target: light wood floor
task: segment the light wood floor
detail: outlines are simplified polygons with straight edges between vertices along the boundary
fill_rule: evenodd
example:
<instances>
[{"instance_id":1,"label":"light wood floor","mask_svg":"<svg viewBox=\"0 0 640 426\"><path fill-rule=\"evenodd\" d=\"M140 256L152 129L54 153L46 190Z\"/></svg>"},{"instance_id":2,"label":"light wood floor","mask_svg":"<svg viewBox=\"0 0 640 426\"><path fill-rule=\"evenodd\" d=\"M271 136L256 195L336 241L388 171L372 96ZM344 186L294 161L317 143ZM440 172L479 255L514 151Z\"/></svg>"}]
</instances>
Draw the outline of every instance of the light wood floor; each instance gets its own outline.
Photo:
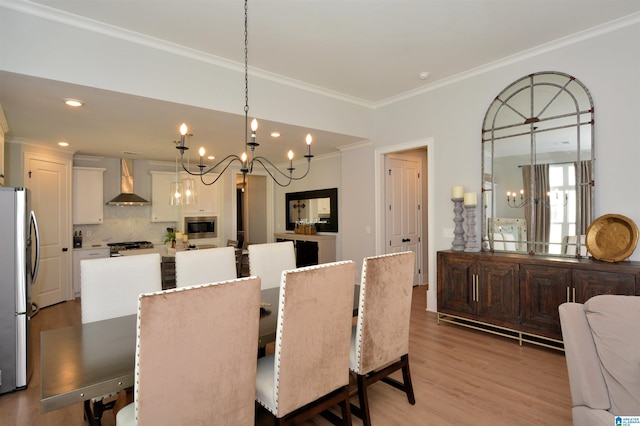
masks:
<instances>
[{"instance_id":1,"label":"light wood floor","mask_svg":"<svg viewBox=\"0 0 640 426\"><path fill-rule=\"evenodd\" d=\"M417 405L409 405L403 393L383 383L374 384L369 391L373 425L399 425L571 425L571 400L564 354L558 351L529 345L520 347L516 341L448 324L437 325L435 313L425 312L426 300L424 287L415 287L414 292L410 342L410 365ZM40 382L39 371L39 331L80 323L80 302L76 300L43 309L33 320L34 372L27 390L0 396L0 425L66 426L83 424L82 403L45 414L39 413ZM108 411L103 418L103 426L114 425L113 415ZM307 425L325 425L329 423L319 417ZM360 420L354 417L353 424L360 425ZM266 424L265 419L259 418L258 424Z\"/></svg>"}]
</instances>

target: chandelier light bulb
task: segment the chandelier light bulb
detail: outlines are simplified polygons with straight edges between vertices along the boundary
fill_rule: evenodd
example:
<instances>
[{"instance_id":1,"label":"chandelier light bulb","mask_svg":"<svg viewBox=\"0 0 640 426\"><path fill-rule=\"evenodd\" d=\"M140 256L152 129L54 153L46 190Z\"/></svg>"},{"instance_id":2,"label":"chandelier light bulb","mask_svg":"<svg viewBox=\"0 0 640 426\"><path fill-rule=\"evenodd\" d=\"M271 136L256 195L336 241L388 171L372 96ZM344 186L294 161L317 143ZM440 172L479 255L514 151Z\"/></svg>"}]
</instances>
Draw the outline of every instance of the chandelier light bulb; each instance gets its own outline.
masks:
<instances>
[{"instance_id":1,"label":"chandelier light bulb","mask_svg":"<svg viewBox=\"0 0 640 426\"><path fill-rule=\"evenodd\" d=\"M288 158L291 162L292 158L293 160L294 154L292 150L289 150L288 153Z\"/></svg>"},{"instance_id":2,"label":"chandelier light bulb","mask_svg":"<svg viewBox=\"0 0 640 426\"><path fill-rule=\"evenodd\" d=\"M312 136L309 134L307 134L306 139L306 144L309 145L311 144L312 140Z\"/></svg>"},{"instance_id":3,"label":"chandelier light bulb","mask_svg":"<svg viewBox=\"0 0 640 426\"><path fill-rule=\"evenodd\" d=\"M241 159L243 163L246 163L247 159L247 155L248 154L244 153L241 155Z\"/></svg>"},{"instance_id":4,"label":"chandelier light bulb","mask_svg":"<svg viewBox=\"0 0 640 426\"><path fill-rule=\"evenodd\" d=\"M251 128L253 133L254 132L256 131L258 127L258 123L256 119L254 118L251 123Z\"/></svg>"},{"instance_id":5,"label":"chandelier light bulb","mask_svg":"<svg viewBox=\"0 0 640 426\"><path fill-rule=\"evenodd\" d=\"M205 151L204 147L200 147L199 152L200 157L203 157L205 153Z\"/></svg>"},{"instance_id":6,"label":"chandelier light bulb","mask_svg":"<svg viewBox=\"0 0 640 426\"><path fill-rule=\"evenodd\" d=\"M187 134L188 129L185 123L182 123L180 127L180 133L183 137L184 136Z\"/></svg>"}]
</instances>

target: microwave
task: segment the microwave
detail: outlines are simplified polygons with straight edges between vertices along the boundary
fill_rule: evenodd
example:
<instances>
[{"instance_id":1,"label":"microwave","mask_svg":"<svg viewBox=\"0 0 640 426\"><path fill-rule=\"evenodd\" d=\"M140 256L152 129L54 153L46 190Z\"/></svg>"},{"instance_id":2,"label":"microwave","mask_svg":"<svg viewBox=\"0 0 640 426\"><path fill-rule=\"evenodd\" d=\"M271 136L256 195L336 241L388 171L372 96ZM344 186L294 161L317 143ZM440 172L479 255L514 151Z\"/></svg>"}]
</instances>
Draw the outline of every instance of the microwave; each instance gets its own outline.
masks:
<instances>
[{"instance_id":1,"label":"microwave","mask_svg":"<svg viewBox=\"0 0 640 426\"><path fill-rule=\"evenodd\" d=\"M211 238L217 238L217 216L201 216L197 217L184 217L184 233L187 234L189 239Z\"/></svg>"}]
</instances>

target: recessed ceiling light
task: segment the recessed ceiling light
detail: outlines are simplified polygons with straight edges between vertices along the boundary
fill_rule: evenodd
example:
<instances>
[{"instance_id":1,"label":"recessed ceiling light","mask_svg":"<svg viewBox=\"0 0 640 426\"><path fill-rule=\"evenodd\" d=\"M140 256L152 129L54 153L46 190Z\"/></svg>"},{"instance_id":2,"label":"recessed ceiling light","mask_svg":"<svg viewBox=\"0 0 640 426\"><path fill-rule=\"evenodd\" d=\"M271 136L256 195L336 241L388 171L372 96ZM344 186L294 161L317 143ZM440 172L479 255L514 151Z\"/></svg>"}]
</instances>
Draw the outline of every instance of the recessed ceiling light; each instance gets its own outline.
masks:
<instances>
[{"instance_id":1,"label":"recessed ceiling light","mask_svg":"<svg viewBox=\"0 0 640 426\"><path fill-rule=\"evenodd\" d=\"M80 101L82 100L67 98L69 99L64 99L65 104L68 106L75 107L79 107L84 105L84 102Z\"/></svg>"},{"instance_id":2,"label":"recessed ceiling light","mask_svg":"<svg viewBox=\"0 0 640 426\"><path fill-rule=\"evenodd\" d=\"M214 160L215 158L215 156L211 155L207 157L209 160Z\"/></svg>"},{"instance_id":3,"label":"recessed ceiling light","mask_svg":"<svg viewBox=\"0 0 640 426\"><path fill-rule=\"evenodd\" d=\"M424 80L428 78L429 77L429 73L424 71L419 73L419 78L422 80Z\"/></svg>"},{"instance_id":4,"label":"recessed ceiling light","mask_svg":"<svg viewBox=\"0 0 640 426\"><path fill-rule=\"evenodd\" d=\"M69 145L69 143L64 141L60 141L59 143L58 141L58 145L62 147L68 147Z\"/></svg>"},{"instance_id":5,"label":"recessed ceiling light","mask_svg":"<svg viewBox=\"0 0 640 426\"><path fill-rule=\"evenodd\" d=\"M278 132L272 132L270 135L275 138L280 137L280 133Z\"/></svg>"}]
</instances>

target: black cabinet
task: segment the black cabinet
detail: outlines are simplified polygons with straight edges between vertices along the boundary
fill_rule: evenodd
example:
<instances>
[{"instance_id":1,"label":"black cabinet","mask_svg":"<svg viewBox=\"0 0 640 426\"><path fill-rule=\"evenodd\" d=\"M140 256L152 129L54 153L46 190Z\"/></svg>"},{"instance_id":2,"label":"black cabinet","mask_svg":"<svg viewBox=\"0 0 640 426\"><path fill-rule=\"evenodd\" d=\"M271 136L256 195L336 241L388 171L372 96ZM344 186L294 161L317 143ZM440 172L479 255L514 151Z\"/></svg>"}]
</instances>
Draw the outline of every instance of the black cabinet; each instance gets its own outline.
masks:
<instances>
[{"instance_id":1,"label":"black cabinet","mask_svg":"<svg viewBox=\"0 0 640 426\"><path fill-rule=\"evenodd\" d=\"M311 235L292 233L276 233L274 236L276 241L292 241L296 252L296 263L297 267L308 266L333 262L336 262L336 237L332 235L321 235L315 234Z\"/></svg>"},{"instance_id":2,"label":"black cabinet","mask_svg":"<svg viewBox=\"0 0 640 426\"><path fill-rule=\"evenodd\" d=\"M171 256L162 256L161 270L162 290L176 288L175 258Z\"/></svg>"}]
</instances>

